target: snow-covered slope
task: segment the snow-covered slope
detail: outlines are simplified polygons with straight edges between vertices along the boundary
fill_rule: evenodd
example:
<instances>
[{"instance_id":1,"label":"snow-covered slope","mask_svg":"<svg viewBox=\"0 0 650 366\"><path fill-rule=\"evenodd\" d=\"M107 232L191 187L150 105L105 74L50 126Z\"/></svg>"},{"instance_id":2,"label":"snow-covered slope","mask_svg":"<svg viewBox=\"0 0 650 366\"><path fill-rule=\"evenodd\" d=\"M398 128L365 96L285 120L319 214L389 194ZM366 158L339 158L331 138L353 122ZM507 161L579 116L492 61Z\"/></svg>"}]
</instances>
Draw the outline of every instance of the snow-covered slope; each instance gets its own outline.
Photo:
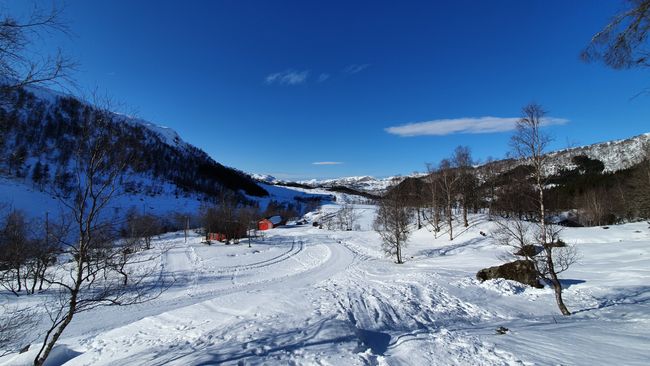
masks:
<instances>
[{"instance_id":1,"label":"snow-covered slope","mask_svg":"<svg viewBox=\"0 0 650 366\"><path fill-rule=\"evenodd\" d=\"M642 162L650 153L650 133L645 133L631 138L598 143L550 152L547 155L546 175L553 175L565 170L570 170L576 168L573 158L579 156L586 156L591 159L599 160L604 166L604 172L614 172L630 168ZM512 160L506 159L492 162L488 164L497 172L503 172L512 168L513 164ZM482 169L486 168L489 165L481 165L477 167L480 174ZM526 161L515 161L514 165L526 164Z\"/></svg>"},{"instance_id":2,"label":"snow-covered slope","mask_svg":"<svg viewBox=\"0 0 650 366\"><path fill-rule=\"evenodd\" d=\"M161 269L160 275L177 279L167 291L147 304L127 307L101 307L76 315L54 352L55 365L85 365L433 365L646 365L650 355L650 247L650 230L645 222L600 228L566 228L562 237L579 248L581 260L562 275L565 302L574 314L565 318L558 313L551 288L536 289L506 280L477 281L475 275L479 269L500 263L499 255L505 251L489 236L495 225L481 216L471 216L469 229L458 223L458 236L452 243L443 235L436 238L425 228L415 232L404 251L405 264L398 265L382 254L380 237L371 229L376 207L369 205L354 205L361 227L360 231L327 231L305 225L273 229L251 244L205 246L196 234L186 243L181 232L164 235L154 243L155 260L141 264ZM25 340L32 345L27 353L8 355L0 360L9 365L31 365L38 346L29 336ZM13 305L27 306L32 300L29 296L12 297ZM338 204L323 206L319 215L338 211ZM496 332L500 326L509 329L504 335ZM39 294L39 301L57 292ZM46 320L47 314L41 306L38 314ZM30 331L43 329L45 321Z\"/></svg>"},{"instance_id":3,"label":"snow-covered slope","mask_svg":"<svg viewBox=\"0 0 650 366\"><path fill-rule=\"evenodd\" d=\"M645 133L628 139L616 140L567 149L556 151L548 154L550 163L552 170L548 172L552 174L563 168L568 169L575 168L571 158L580 155L584 155L592 159L600 160L604 165L606 172L613 172L629 168L634 165L639 163L646 157L647 149L650 149L650 133Z\"/></svg>"},{"instance_id":4,"label":"snow-covered slope","mask_svg":"<svg viewBox=\"0 0 650 366\"><path fill-rule=\"evenodd\" d=\"M126 211L130 207L161 215L175 211L196 213L199 206L225 191L235 192L242 200L259 201L263 210L265 203L272 200L293 202L293 196L286 189L279 187L270 194L247 175L235 169L221 165L200 149L184 141L174 130L137 118L98 109L78 99L40 87L15 90L9 97L0 107L0 208L7 205L40 217L46 212L54 213L59 211L52 192L68 194L73 185L76 147L81 140L83 131L90 131L91 136L99 130L110 131L110 146L107 150L112 152L123 149L131 152L127 161L128 179L120 182L119 199L114 202L114 211ZM101 129L96 126L103 122Z\"/></svg>"}]
</instances>

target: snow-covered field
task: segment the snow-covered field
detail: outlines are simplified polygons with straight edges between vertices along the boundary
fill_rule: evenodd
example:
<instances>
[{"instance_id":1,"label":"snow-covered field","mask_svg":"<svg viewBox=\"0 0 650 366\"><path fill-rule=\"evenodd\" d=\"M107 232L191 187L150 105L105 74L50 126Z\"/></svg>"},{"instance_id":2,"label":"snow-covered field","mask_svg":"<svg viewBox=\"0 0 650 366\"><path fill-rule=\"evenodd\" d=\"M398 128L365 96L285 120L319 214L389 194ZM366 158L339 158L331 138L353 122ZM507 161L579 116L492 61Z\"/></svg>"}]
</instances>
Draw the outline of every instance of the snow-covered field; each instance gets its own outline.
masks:
<instances>
[{"instance_id":1,"label":"snow-covered field","mask_svg":"<svg viewBox=\"0 0 650 366\"><path fill-rule=\"evenodd\" d=\"M576 314L569 317L559 315L551 289L532 289L507 280L479 282L474 277L479 269L501 263L497 256L504 250L478 232L492 232L492 225L481 216L472 216L472 225L451 243L445 236L436 239L425 228L415 233L405 251L406 264L398 265L381 253L379 236L370 229L375 210L373 206L355 205L360 217L361 232L326 231L309 225L279 228L268 231L264 239L227 246L220 244L206 246L195 233L186 244L182 233L165 234L155 242L157 248L171 248L149 265L156 266L176 281L170 289L149 303L127 307L105 307L77 315L52 356L51 365L210 365L214 364L419 365L647 365L650 360L650 230L646 222L601 228L565 229L563 239L578 246L580 262L563 274L567 307ZM7 365L31 364L36 344L29 353L0 358ZM338 210L337 204L323 206L323 212ZM495 333L501 325L510 331L502 336ZM3 293L3 301L17 300Z\"/></svg>"}]
</instances>

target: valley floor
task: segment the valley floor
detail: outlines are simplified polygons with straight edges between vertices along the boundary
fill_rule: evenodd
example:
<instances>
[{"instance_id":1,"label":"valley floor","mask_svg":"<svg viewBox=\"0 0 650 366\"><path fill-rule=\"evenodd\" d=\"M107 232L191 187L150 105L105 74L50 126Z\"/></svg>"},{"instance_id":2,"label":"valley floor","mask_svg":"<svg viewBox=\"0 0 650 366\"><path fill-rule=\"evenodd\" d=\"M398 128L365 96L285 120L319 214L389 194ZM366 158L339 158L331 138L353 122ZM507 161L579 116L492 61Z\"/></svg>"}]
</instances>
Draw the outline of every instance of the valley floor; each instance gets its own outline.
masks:
<instances>
[{"instance_id":1,"label":"valley floor","mask_svg":"<svg viewBox=\"0 0 650 366\"><path fill-rule=\"evenodd\" d=\"M167 248L152 265L161 268L161 274L174 279L173 285L157 299L141 305L126 307L104 307L76 316L51 358L50 365L208 365L217 364L248 365L262 364L369 365L597 365L646 365L650 357L650 230L645 222L611 227L565 229L564 240L577 245L582 259L563 275L567 307L576 314L569 317L560 316L549 288L534 289L508 281L477 281L474 276L479 269L501 263L498 257L504 250L478 232L490 233L493 225L481 216L474 216L472 225L451 243L444 235L436 240L426 228L415 233L405 252L406 264L398 265L382 255L379 236L370 229L375 207L358 205L354 207L361 215L361 231L326 231L310 226L281 227L267 232L265 239L226 246L222 244L206 246L196 234L186 244L181 233L166 234L156 241L157 249ZM31 364L33 351L0 359L4 364ZM502 336L495 333L502 325L510 330ZM336 211L336 204L322 209Z\"/></svg>"}]
</instances>

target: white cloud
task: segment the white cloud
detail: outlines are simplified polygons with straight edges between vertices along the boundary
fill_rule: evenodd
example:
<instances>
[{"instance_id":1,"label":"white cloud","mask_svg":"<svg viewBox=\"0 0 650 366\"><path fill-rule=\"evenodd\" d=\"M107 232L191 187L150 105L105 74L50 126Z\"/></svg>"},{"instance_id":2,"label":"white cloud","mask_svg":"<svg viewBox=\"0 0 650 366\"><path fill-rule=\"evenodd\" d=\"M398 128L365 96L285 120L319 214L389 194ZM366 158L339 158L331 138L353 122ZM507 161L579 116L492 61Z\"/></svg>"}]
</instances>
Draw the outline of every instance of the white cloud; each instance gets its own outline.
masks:
<instances>
[{"instance_id":1,"label":"white cloud","mask_svg":"<svg viewBox=\"0 0 650 366\"><path fill-rule=\"evenodd\" d=\"M370 66L370 64L350 64L352 65L348 65L343 71L348 74L354 74L358 73L362 71Z\"/></svg>"},{"instance_id":2,"label":"white cloud","mask_svg":"<svg viewBox=\"0 0 650 366\"><path fill-rule=\"evenodd\" d=\"M273 84L275 83L283 85L296 85L304 83L307 79L309 75L309 70L297 71L289 69L285 71L270 74L265 77L265 82L268 84Z\"/></svg>"},{"instance_id":3,"label":"white cloud","mask_svg":"<svg viewBox=\"0 0 650 366\"><path fill-rule=\"evenodd\" d=\"M343 162L329 161L323 161L321 162L313 162L312 165L339 165L343 164Z\"/></svg>"},{"instance_id":4,"label":"white cloud","mask_svg":"<svg viewBox=\"0 0 650 366\"><path fill-rule=\"evenodd\" d=\"M329 79L330 77L330 75L326 73L321 73L318 78L318 82L323 82Z\"/></svg>"},{"instance_id":5,"label":"white cloud","mask_svg":"<svg viewBox=\"0 0 650 366\"><path fill-rule=\"evenodd\" d=\"M436 136L441 136L460 133L467 134L473 134L492 133L510 131L515 129L516 123L520 118L516 117L507 118L499 117L491 117L446 119L441 119L423 122L405 124L386 128L385 131L392 134L405 137L429 135ZM559 125L568 123L568 119L548 117L542 121L542 125Z\"/></svg>"}]
</instances>

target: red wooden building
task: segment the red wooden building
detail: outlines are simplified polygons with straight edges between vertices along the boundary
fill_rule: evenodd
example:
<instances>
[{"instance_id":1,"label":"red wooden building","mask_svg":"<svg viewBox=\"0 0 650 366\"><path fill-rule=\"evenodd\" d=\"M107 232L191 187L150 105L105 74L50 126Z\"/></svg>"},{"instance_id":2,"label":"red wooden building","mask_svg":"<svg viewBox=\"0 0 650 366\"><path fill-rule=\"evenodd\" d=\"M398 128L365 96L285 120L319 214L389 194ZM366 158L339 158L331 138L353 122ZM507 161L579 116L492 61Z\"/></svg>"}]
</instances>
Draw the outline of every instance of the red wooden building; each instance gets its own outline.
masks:
<instances>
[{"instance_id":1,"label":"red wooden building","mask_svg":"<svg viewBox=\"0 0 650 366\"><path fill-rule=\"evenodd\" d=\"M280 225L284 222L281 216L273 216L271 217L265 218L259 221L258 224L258 230L262 231L271 229Z\"/></svg>"},{"instance_id":2,"label":"red wooden building","mask_svg":"<svg viewBox=\"0 0 650 366\"><path fill-rule=\"evenodd\" d=\"M224 235L226 234L218 233L208 233L208 235L207 239L211 241L218 241L222 242L227 240L227 237Z\"/></svg>"}]
</instances>

